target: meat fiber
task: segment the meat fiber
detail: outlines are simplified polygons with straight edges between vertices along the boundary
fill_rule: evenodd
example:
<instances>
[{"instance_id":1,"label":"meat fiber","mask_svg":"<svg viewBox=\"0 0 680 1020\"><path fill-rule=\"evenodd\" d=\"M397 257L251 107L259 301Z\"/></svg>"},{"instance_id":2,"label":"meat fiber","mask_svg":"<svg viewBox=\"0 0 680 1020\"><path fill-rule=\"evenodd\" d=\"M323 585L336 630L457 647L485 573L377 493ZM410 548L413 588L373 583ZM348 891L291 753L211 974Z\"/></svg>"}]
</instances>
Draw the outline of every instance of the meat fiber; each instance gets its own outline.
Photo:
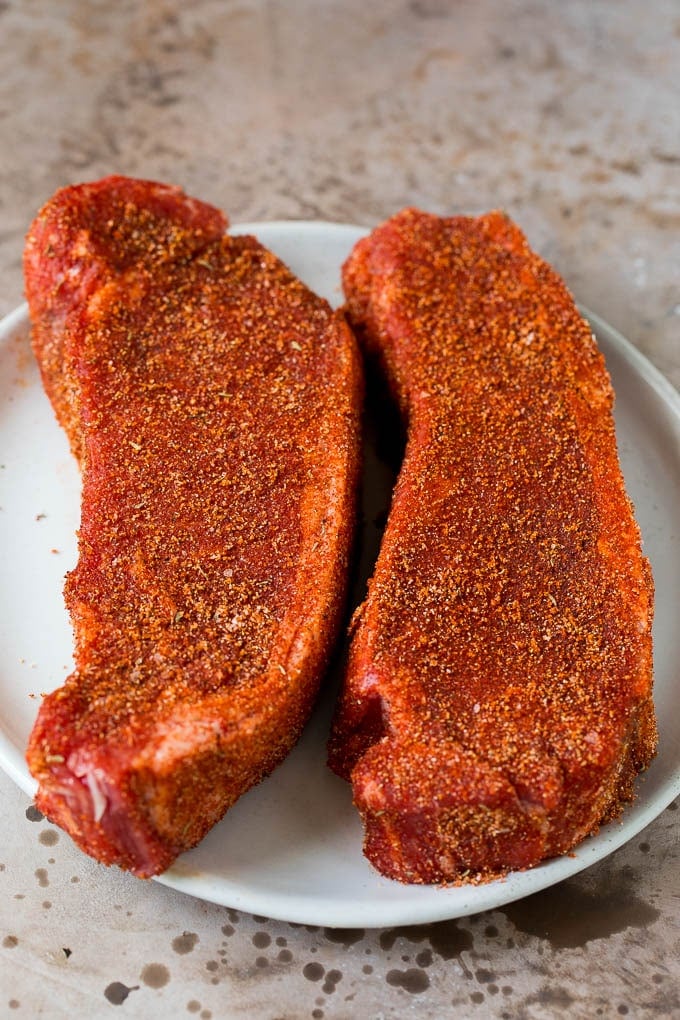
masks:
<instances>
[{"instance_id":1,"label":"meat fiber","mask_svg":"<svg viewBox=\"0 0 680 1020\"><path fill-rule=\"evenodd\" d=\"M632 794L634 777L655 754L656 730L652 700L652 580L617 459L610 379L589 327L556 273L530 249L520 230L501 214L445 219L406 209L359 242L343 270L349 317L385 374L407 426L407 445L375 571L365 601L355 616L349 662L330 746L330 765L350 781L365 827L365 853L380 872L401 881L434 883L483 880L564 853L618 812Z\"/></svg>"},{"instance_id":2,"label":"meat fiber","mask_svg":"<svg viewBox=\"0 0 680 1020\"><path fill-rule=\"evenodd\" d=\"M26 756L38 784L37 805L90 855L146 877L163 871L181 851L195 845L240 795L274 768L290 750L309 714L341 616L356 490L361 374L354 340L342 316L313 294L253 237L226 237L223 214L169 186L115 177L62 190L43 208L30 229L25 250L25 275L36 353L47 392L83 471L79 561L66 580L66 599L75 630L75 672L41 704Z\"/></svg>"}]
</instances>

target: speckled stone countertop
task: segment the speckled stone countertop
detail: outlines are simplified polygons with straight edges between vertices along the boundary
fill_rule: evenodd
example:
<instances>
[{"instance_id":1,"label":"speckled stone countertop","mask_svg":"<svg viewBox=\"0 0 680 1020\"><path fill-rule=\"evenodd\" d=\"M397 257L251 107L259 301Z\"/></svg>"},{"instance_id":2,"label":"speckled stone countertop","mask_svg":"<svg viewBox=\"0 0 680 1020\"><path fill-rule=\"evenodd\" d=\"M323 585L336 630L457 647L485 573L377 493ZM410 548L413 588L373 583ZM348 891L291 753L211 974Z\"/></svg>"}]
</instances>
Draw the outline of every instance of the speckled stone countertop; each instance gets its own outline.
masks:
<instances>
[{"instance_id":1,"label":"speckled stone countertop","mask_svg":"<svg viewBox=\"0 0 680 1020\"><path fill-rule=\"evenodd\" d=\"M323 219L371 225L409 203L438 212L475 212L502 206L524 227L533 245L561 271L579 300L623 332L676 386L680 386L680 102L680 10L674 0L548 3L525 0L325 0L211 0L98 3L0 1L0 269L0 315L20 304L22 236L38 207L59 186L115 171L173 182L227 210L232 220ZM39 816L22 792L0 774L0 1017L108 1017L405 1018L679 1017L680 1013L680 828L676 802L622 849L562 884L490 913L418 927L362 931L307 927L239 913L100 867L75 850L68 838Z\"/></svg>"}]
</instances>

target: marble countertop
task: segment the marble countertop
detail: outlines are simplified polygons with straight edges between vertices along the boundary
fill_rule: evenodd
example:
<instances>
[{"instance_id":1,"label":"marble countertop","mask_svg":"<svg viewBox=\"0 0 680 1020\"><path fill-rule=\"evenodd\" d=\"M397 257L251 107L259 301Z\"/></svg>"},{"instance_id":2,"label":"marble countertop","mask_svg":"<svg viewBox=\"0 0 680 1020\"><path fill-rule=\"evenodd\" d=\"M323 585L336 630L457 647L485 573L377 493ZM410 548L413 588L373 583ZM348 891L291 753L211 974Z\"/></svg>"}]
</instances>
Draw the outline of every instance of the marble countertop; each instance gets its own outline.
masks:
<instances>
[{"instance_id":1,"label":"marble countertop","mask_svg":"<svg viewBox=\"0 0 680 1020\"><path fill-rule=\"evenodd\" d=\"M0 270L0 316L22 301L21 257L24 232L39 206L61 185L117 172L169 181L225 209L232 220L319 219L372 225L408 203L437 212L475 212L502 206L521 224L535 247L558 268L579 300L626 335L676 387L680 387L680 105L677 101L680 14L674 1L541 4L524 0L374 0L298 0L214 0L93 3L0 1ZM270 1019L431 1018L671 1017L680 1015L680 827L676 802L624 847L585 871L541 893L484 914L409 928L348 930L290 924L214 905L97 865L77 851L66 836L37 814L25 795L0 773L0 1016L254 1017Z\"/></svg>"}]
</instances>

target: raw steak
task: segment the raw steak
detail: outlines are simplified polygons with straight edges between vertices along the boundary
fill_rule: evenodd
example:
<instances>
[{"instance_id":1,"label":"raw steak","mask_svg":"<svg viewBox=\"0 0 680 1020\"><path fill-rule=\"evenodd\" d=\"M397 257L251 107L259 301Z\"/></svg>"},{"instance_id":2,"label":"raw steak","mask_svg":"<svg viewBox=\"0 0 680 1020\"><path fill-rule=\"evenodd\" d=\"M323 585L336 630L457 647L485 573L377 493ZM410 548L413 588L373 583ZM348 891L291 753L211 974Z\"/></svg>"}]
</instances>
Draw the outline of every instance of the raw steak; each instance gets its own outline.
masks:
<instances>
[{"instance_id":1,"label":"raw steak","mask_svg":"<svg viewBox=\"0 0 680 1020\"><path fill-rule=\"evenodd\" d=\"M273 769L293 746L311 709L341 615L354 515L361 378L356 346L342 316L314 295L253 237L226 237L223 214L169 186L116 177L61 190L41 211L27 236L25 271L35 350L47 392L82 467L83 484L78 566L67 577L66 598L75 631L75 671L61 688L44 698L26 756L39 785L36 805L92 856L148 877L165 869L180 852L195 845L241 794Z\"/></svg>"},{"instance_id":2,"label":"raw steak","mask_svg":"<svg viewBox=\"0 0 680 1020\"><path fill-rule=\"evenodd\" d=\"M446 219L406 209L359 242L343 270L350 319L385 373L407 426L407 446L375 571L365 601L355 616L350 659L330 747L330 765L350 780L365 827L365 854L382 873L405 882L478 881L565 852L615 814L632 794L634 776L651 760L657 740L652 699L652 578L618 465L609 377L591 332L557 274L531 250L519 229L500 213Z\"/></svg>"}]
</instances>

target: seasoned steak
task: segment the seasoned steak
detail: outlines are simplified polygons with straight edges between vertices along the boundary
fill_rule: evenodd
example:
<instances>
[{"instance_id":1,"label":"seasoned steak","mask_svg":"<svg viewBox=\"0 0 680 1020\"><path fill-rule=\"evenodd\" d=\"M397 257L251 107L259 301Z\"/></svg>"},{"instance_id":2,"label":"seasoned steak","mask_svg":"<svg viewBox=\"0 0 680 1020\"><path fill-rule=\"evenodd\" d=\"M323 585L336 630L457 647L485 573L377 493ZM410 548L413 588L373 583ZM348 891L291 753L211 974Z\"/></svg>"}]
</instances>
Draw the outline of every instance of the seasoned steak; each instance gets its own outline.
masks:
<instances>
[{"instance_id":1,"label":"seasoned steak","mask_svg":"<svg viewBox=\"0 0 680 1020\"><path fill-rule=\"evenodd\" d=\"M355 616L350 657L330 747L330 765L350 781L365 827L365 853L382 874L407 882L436 883L481 880L564 853L616 813L632 795L633 779L655 754L656 732L652 699L652 580L617 459L610 381L594 338L557 273L531 251L521 231L502 215L444 218L405 209L358 243L343 270L349 317L386 375L407 427L407 445L375 571L365 601Z\"/></svg>"},{"instance_id":2,"label":"seasoned steak","mask_svg":"<svg viewBox=\"0 0 680 1020\"><path fill-rule=\"evenodd\" d=\"M26 757L39 786L36 804L92 856L148 877L165 869L179 853L196 844L242 793L269 773L293 746L310 711L341 616L356 490L361 374L355 344L345 321L252 237L228 237L222 213L165 185L116 177L59 191L29 229L24 269L36 352L47 391L81 465L83 486L78 566L67 577L66 598L75 631L75 670L63 686L43 700Z\"/></svg>"}]
</instances>

